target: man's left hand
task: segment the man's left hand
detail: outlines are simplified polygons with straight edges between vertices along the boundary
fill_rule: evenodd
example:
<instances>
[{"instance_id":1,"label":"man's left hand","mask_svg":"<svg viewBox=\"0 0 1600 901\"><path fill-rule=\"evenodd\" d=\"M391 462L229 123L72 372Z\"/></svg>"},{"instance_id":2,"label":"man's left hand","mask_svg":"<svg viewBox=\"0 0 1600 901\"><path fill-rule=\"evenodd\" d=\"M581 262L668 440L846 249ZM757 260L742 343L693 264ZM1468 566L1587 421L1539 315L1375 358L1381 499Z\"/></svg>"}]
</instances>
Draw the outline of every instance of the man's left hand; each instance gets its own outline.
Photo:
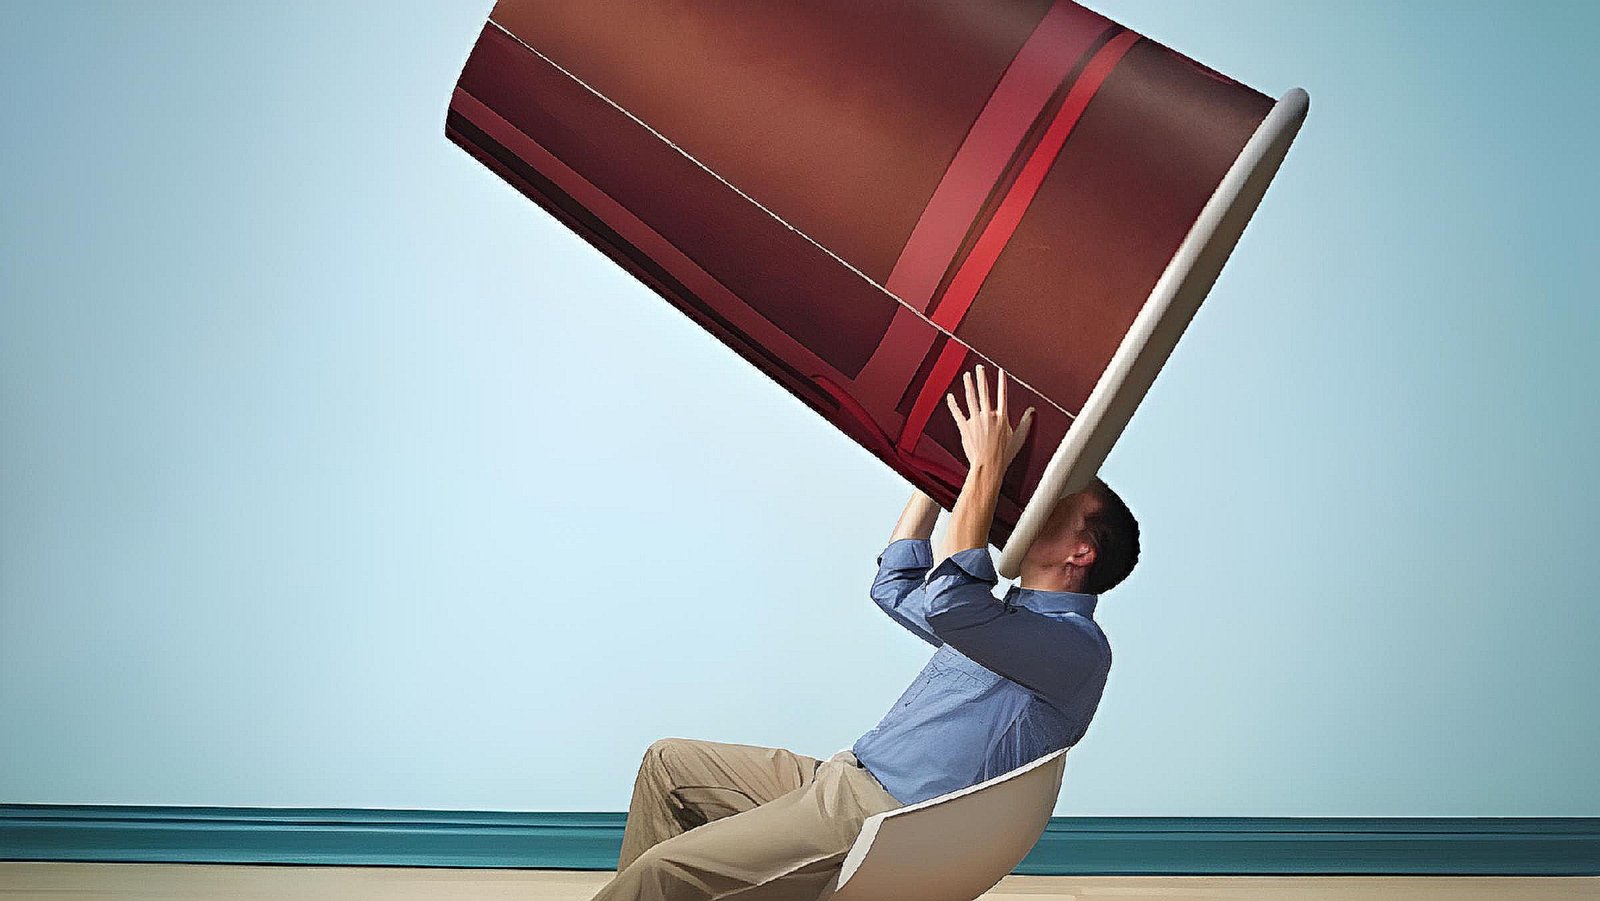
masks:
<instances>
[{"instance_id":1,"label":"man's left hand","mask_svg":"<svg viewBox=\"0 0 1600 901\"><path fill-rule=\"evenodd\" d=\"M1008 468L1025 441L1036 409L1031 407L1024 413L1015 429L1011 425L1009 417L1007 379L1003 369L999 370L995 401L991 403L984 366L979 363L972 372L962 374L969 413L965 416L953 393L947 393L946 400L960 432L964 452L971 467L987 466L1002 474Z\"/></svg>"}]
</instances>

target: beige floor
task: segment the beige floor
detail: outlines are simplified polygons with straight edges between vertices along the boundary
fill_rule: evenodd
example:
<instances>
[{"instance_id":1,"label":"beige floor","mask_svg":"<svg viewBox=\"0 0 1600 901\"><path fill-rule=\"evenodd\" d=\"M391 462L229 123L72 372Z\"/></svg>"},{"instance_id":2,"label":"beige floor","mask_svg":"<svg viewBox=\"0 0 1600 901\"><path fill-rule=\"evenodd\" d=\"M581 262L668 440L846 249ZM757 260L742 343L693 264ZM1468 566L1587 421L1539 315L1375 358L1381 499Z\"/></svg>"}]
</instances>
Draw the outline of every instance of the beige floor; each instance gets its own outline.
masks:
<instances>
[{"instance_id":1,"label":"beige floor","mask_svg":"<svg viewBox=\"0 0 1600 901\"><path fill-rule=\"evenodd\" d=\"M453 901L586 901L612 875L608 872L163 864L0 863L0 900L80 901L99 899L195 901L202 899L291 899L295 901L416 901L438 899ZM1201 899L1208 901L1400 899L1406 901L1600 899L1600 877L1563 878L1345 877L1010 877L984 896L985 901L1008 899L1114 899L1118 901Z\"/></svg>"}]
</instances>

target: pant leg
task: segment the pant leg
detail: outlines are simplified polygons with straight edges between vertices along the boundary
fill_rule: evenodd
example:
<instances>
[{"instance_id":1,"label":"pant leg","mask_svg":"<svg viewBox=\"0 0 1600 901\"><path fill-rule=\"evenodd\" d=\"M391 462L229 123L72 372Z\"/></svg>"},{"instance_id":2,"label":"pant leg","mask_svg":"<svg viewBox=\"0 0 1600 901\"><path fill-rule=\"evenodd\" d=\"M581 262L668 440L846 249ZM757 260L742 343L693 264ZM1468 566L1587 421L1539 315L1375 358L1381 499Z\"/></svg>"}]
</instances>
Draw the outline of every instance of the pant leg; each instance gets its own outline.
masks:
<instances>
[{"instance_id":1,"label":"pant leg","mask_svg":"<svg viewBox=\"0 0 1600 901\"><path fill-rule=\"evenodd\" d=\"M635 781L617 868L622 870L653 845L701 825L751 809L811 782L821 761L783 749L728 743L669 738L654 742L645 753Z\"/></svg>"},{"instance_id":2,"label":"pant leg","mask_svg":"<svg viewBox=\"0 0 1600 901\"><path fill-rule=\"evenodd\" d=\"M821 901L830 895L841 864L869 815L902 806L846 751L821 764L811 782L771 801L684 832L648 848L594 897L594 901L707 901L729 897L744 901Z\"/></svg>"}]
</instances>

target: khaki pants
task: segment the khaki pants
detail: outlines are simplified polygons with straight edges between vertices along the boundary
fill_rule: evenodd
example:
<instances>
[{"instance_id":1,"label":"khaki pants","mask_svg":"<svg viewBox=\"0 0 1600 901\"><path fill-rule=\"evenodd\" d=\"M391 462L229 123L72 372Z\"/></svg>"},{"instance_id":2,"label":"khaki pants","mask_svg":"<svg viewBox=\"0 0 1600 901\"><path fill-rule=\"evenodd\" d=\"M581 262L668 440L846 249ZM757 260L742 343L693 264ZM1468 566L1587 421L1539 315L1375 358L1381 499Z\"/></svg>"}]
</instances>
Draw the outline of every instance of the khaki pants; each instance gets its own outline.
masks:
<instances>
[{"instance_id":1,"label":"khaki pants","mask_svg":"<svg viewBox=\"0 0 1600 901\"><path fill-rule=\"evenodd\" d=\"M635 781L616 877L595 896L595 901L688 901L736 897L743 901L819 901L831 894L833 880L867 816L902 806L845 750L824 761L776 748L680 739L662 739L648 748Z\"/></svg>"}]
</instances>

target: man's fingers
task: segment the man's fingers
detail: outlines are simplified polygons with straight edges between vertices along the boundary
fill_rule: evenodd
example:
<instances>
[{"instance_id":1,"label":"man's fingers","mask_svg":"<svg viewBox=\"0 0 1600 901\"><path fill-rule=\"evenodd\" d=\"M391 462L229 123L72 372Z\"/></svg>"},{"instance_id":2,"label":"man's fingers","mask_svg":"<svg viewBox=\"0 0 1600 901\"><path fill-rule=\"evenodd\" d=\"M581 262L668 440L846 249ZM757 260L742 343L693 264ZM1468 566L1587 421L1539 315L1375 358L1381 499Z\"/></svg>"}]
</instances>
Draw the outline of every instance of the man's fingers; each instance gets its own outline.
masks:
<instances>
[{"instance_id":1,"label":"man's fingers","mask_svg":"<svg viewBox=\"0 0 1600 901\"><path fill-rule=\"evenodd\" d=\"M954 397L953 393L947 393L946 398L948 406L959 427L964 419L958 404Z\"/></svg>"},{"instance_id":2,"label":"man's fingers","mask_svg":"<svg viewBox=\"0 0 1600 901\"><path fill-rule=\"evenodd\" d=\"M977 403L976 395L971 371L963 373L963 379L967 401L967 415L974 418L978 413L980 409Z\"/></svg>"},{"instance_id":3,"label":"man's fingers","mask_svg":"<svg viewBox=\"0 0 1600 901\"><path fill-rule=\"evenodd\" d=\"M1018 426L1013 432L1008 445L1008 462L1015 459L1020 452L1023 445L1026 441L1034 416L1035 409L1030 407L1022 416Z\"/></svg>"},{"instance_id":4,"label":"man's fingers","mask_svg":"<svg viewBox=\"0 0 1600 901\"><path fill-rule=\"evenodd\" d=\"M999 368L998 372L996 409L1003 417L1008 420L1008 393L1006 375L1004 368Z\"/></svg>"},{"instance_id":5,"label":"man's fingers","mask_svg":"<svg viewBox=\"0 0 1600 901\"><path fill-rule=\"evenodd\" d=\"M990 398L985 370L982 364L978 364L975 368L975 377L977 381L978 396L980 405L979 409L986 412L991 411Z\"/></svg>"}]
</instances>

